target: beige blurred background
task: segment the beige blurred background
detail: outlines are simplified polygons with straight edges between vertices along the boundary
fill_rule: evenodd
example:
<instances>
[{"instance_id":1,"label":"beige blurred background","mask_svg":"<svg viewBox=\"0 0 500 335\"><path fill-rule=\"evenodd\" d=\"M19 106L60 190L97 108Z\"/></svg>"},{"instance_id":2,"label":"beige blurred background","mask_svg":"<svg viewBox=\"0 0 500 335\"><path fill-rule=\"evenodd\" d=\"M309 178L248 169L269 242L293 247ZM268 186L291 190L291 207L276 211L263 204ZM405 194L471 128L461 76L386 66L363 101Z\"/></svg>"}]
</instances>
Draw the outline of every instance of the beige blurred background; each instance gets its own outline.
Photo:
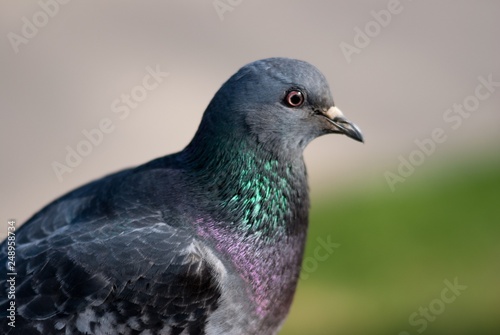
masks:
<instances>
[{"instance_id":1,"label":"beige blurred background","mask_svg":"<svg viewBox=\"0 0 500 335\"><path fill-rule=\"evenodd\" d=\"M371 21L376 21L370 11L387 10L389 1L242 1L230 0L189 2L183 1L70 1L55 8L52 0L35 1L1 1L0 6L1 42L0 85L1 135L0 150L1 163L0 192L2 220L14 218L20 223L57 196L102 175L182 149L194 134L205 107L220 85L241 66L254 60L272 56L284 56L306 60L320 68L329 79L336 103L364 131L366 143L362 145L346 138L329 136L317 140L305 151L314 196L339 184L356 180L361 177L384 183L384 171L397 169L399 155L407 156L415 147L414 140L429 137L434 128L440 127L446 130L447 139L426 161L446 160L449 156L498 146L500 135L500 90L481 103L478 109L456 131L443 121L443 112L473 93L479 77L491 74L500 82L500 1L401 1L397 12L377 34L375 25L369 45L352 54L349 64L340 47L342 42L355 46L356 26L362 30ZM64 164L68 145L74 149L84 137L81 131L96 128L104 117L111 119L115 127L71 173L65 173L60 183L52 167L54 161ZM147 66L168 72L169 76L121 121L111 109L111 103L142 83ZM36 34L13 47L14 34L22 37L26 20L40 25ZM52 16L45 23L42 3L51 4Z\"/></svg>"}]
</instances>

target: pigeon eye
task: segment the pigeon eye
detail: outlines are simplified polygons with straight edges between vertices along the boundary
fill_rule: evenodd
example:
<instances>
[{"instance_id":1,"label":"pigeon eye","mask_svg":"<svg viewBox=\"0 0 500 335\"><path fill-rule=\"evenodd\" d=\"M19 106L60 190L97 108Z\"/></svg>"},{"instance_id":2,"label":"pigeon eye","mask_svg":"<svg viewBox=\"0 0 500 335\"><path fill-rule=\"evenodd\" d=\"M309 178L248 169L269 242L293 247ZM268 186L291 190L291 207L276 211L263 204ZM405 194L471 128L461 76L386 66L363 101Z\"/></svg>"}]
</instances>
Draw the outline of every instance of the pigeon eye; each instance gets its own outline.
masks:
<instances>
[{"instance_id":1,"label":"pigeon eye","mask_svg":"<svg viewBox=\"0 0 500 335\"><path fill-rule=\"evenodd\" d=\"M293 90L288 92L285 98L285 102L288 106L293 107L297 107L301 106L304 102L304 96L301 91Z\"/></svg>"}]
</instances>

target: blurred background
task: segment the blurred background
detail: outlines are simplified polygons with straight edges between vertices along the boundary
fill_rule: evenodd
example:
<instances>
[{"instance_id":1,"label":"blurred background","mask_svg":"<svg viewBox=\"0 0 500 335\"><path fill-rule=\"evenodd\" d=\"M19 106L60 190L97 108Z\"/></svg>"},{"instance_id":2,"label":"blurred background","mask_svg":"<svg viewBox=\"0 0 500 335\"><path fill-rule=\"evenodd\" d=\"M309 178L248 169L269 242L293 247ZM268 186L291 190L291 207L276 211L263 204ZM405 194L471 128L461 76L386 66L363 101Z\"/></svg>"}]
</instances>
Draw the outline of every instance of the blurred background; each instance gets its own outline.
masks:
<instances>
[{"instance_id":1,"label":"blurred background","mask_svg":"<svg viewBox=\"0 0 500 335\"><path fill-rule=\"evenodd\" d=\"M305 152L310 177L312 204L310 232L302 276L292 310L280 334L403 335L415 334L500 335L500 20L500 1L478 1L276 1L220 0L196 1L94 1L43 0L0 2L0 114L0 181L1 237L6 236L7 219L16 219L19 225L51 200L76 187L101 176L182 149L192 137L210 99L225 80L244 64L261 58L283 56L305 60L317 66L328 78L337 106L364 131L365 145L341 136L328 136L315 140ZM149 73L156 74L146 87L142 81Z\"/></svg>"}]
</instances>

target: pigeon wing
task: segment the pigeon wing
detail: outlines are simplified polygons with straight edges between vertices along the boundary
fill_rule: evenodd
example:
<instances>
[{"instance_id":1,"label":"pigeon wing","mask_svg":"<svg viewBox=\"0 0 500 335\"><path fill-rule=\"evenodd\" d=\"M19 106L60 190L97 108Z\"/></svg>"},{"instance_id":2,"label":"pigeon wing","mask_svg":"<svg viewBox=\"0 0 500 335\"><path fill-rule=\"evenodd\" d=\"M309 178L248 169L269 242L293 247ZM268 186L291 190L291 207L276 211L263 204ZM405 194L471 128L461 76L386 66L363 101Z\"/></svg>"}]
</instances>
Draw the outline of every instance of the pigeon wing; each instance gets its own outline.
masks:
<instances>
[{"instance_id":1,"label":"pigeon wing","mask_svg":"<svg viewBox=\"0 0 500 335\"><path fill-rule=\"evenodd\" d=\"M208 316L217 306L220 295L218 284L218 274L207 260L204 246L194 237L192 232L166 222L165 215L142 210L137 213L123 213L112 218L101 218L64 225L45 237L40 229L44 223L27 222L33 227L32 240L18 246L16 264L16 287L15 298L17 313L16 328L8 327L6 316L2 316L2 328L10 334L50 334L67 333L71 334L118 333L128 334L127 329L137 332L148 329L154 333L179 334L185 330L192 334L202 333ZM10 302L6 297L0 299L0 313L5 314ZM7 278L2 276L0 286L5 287ZM42 215L33 220L50 220ZM2 264L8 262L4 257Z\"/></svg>"}]
</instances>

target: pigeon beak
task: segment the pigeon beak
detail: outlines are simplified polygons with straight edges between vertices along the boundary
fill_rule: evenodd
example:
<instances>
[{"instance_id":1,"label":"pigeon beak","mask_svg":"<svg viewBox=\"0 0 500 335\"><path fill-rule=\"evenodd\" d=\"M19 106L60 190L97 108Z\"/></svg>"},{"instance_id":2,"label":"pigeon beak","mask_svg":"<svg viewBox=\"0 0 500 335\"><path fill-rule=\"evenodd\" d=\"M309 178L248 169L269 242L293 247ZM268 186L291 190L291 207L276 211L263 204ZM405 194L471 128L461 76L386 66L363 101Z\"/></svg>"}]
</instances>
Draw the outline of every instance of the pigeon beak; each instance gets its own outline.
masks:
<instances>
[{"instance_id":1,"label":"pigeon beak","mask_svg":"<svg viewBox=\"0 0 500 335\"><path fill-rule=\"evenodd\" d=\"M360 130L354 123L350 122L336 106L332 106L323 114L330 123L335 126L334 132L343 134L355 140L360 142L364 142L363 140L363 136Z\"/></svg>"}]
</instances>

